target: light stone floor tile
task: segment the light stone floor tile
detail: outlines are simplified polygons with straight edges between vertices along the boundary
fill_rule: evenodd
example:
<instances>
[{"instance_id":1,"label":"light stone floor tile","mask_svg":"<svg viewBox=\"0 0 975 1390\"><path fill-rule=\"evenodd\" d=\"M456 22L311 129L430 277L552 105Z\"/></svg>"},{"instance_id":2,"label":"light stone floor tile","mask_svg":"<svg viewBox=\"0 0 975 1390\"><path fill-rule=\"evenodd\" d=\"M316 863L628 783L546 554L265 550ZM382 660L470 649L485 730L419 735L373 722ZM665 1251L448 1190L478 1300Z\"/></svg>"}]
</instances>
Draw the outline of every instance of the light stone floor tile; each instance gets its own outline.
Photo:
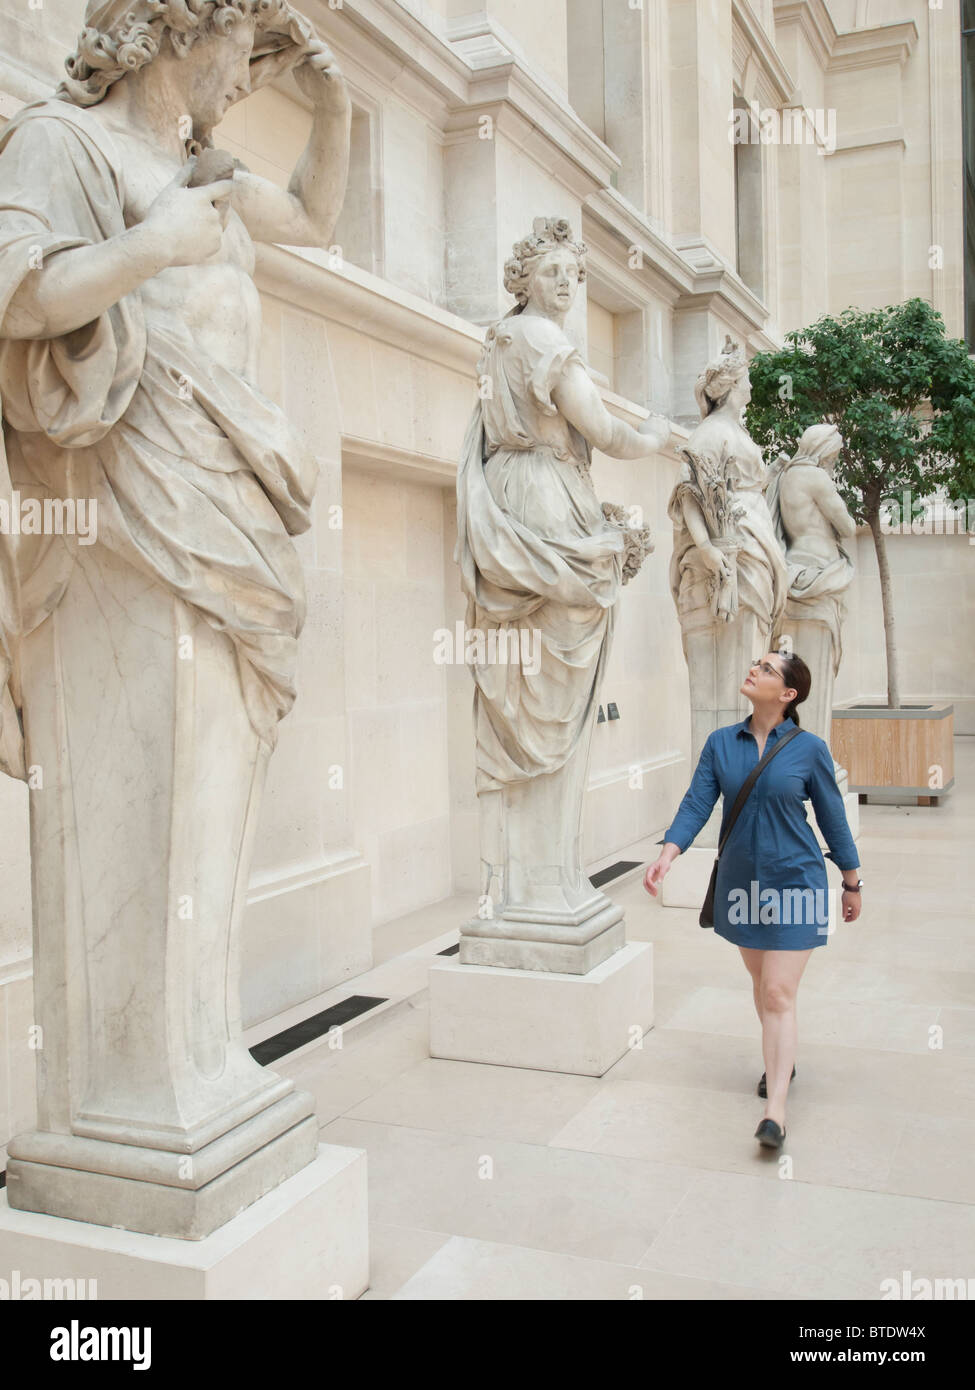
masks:
<instances>
[{"instance_id":1,"label":"light stone floor tile","mask_svg":"<svg viewBox=\"0 0 975 1390\"><path fill-rule=\"evenodd\" d=\"M908 1005L883 1001L835 1000L827 996L814 994L807 985L800 988L798 1007L799 1046L805 1041L906 1052L923 1052L928 1050L929 1027L939 1022L939 1013L968 1014L971 1010L939 1010L923 1005ZM757 1023L751 1001L738 991L703 985L687 997L662 1023L670 1028L751 1036ZM969 1047L975 1048L974 1029Z\"/></svg>"},{"instance_id":2,"label":"light stone floor tile","mask_svg":"<svg viewBox=\"0 0 975 1390\"><path fill-rule=\"evenodd\" d=\"M533 1250L511 1245L454 1236L441 1247L433 1258L394 1295L395 1300L567 1301L712 1300L778 1299L776 1292L716 1283L710 1280L658 1273L635 1267Z\"/></svg>"},{"instance_id":3,"label":"light stone floor tile","mask_svg":"<svg viewBox=\"0 0 975 1390\"><path fill-rule=\"evenodd\" d=\"M946 1008L940 1012L937 1023L943 1030L943 1046L948 1055L975 1059L975 1009Z\"/></svg>"},{"instance_id":4,"label":"light stone floor tile","mask_svg":"<svg viewBox=\"0 0 975 1390\"><path fill-rule=\"evenodd\" d=\"M695 1174L688 1167L490 1139L445 1134L341 1118L323 1128L323 1141L367 1149L371 1220L455 1234L620 1263L636 1263L678 1203Z\"/></svg>"},{"instance_id":5,"label":"light stone floor tile","mask_svg":"<svg viewBox=\"0 0 975 1390\"><path fill-rule=\"evenodd\" d=\"M784 1179L772 1184L751 1176L715 1172L697 1177L679 1206L639 1263L652 1269L825 1299L880 1298L884 1278L900 1279L904 1270L925 1278L975 1276L975 1209L967 1205L880 1193L846 1190Z\"/></svg>"},{"instance_id":6,"label":"light stone floor tile","mask_svg":"<svg viewBox=\"0 0 975 1390\"><path fill-rule=\"evenodd\" d=\"M544 1144L597 1092L600 1082L593 1078L431 1058L411 1068L348 1112L351 1119L372 1120L387 1124Z\"/></svg>"},{"instance_id":7,"label":"light stone floor tile","mask_svg":"<svg viewBox=\"0 0 975 1390\"><path fill-rule=\"evenodd\" d=\"M834 935L828 944L826 965L839 961L860 961L910 969L935 970L975 969L975 952L970 941L967 946L957 933L936 934L934 928L918 929L879 923L864 924L862 918L854 926ZM970 957L971 965L965 965Z\"/></svg>"},{"instance_id":8,"label":"light stone floor tile","mask_svg":"<svg viewBox=\"0 0 975 1390\"><path fill-rule=\"evenodd\" d=\"M369 1255L370 1285L362 1299L388 1299L436 1254L452 1238L449 1234L393 1225L372 1220L369 1229L370 1250Z\"/></svg>"},{"instance_id":9,"label":"light stone floor tile","mask_svg":"<svg viewBox=\"0 0 975 1390\"><path fill-rule=\"evenodd\" d=\"M808 1103L893 1110L899 1113L949 1117L957 1114L975 1116L975 1060L953 1055L943 1047L918 1054L814 1044L801 1037L796 1078L790 1089L790 1105L794 1111ZM657 1028L644 1035L642 1048L634 1048L610 1070L602 1080L626 1080L752 1096L763 1068L757 1025L754 1041L735 1036Z\"/></svg>"},{"instance_id":10,"label":"light stone floor tile","mask_svg":"<svg viewBox=\"0 0 975 1390\"><path fill-rule=\"evenodd\" d=\"M930 1197L950 1202L975 1204L975 1112L970 1104L960 1104L956 1114L945 1116L913 1116L908 1119L886 1182L882 1185L886 1191ZM975 1247L972 1248L972 1267L975 1274Z\"/></svg>"},{"instance_id":11,"label":"light stone floor tile","mask_svg":"<svg viewBox=\"0 0 975 1390\"><path fill-rule=\"evenodd\" d=\"M319 1047L292 1060L285 1056L273 1064L273 1070L294 1080L298 1087L310 1091L315 1097L319 1124L324 1125L384 1087L393 1078L428 1059L428 1020L425 1008L410 1007L407 1012L394 1015L377 1031L360 1038L356 1037L354 1028L345 1035L342 1048L332 1048L324 1038Z\"/></svg>"},{"instance_id":12,"label":"light stone floor tile","mask_svg":"<svg viewBox=\"0 0 975 1390\"><path fill-rule=\"evenodd\" d=\"M778 1182L786 1155L789 1175L802 1181L842 1187L880 1188L885 1184L907 1117L899 1112L794 1101L786 1118L787 1139L782 1154L761 1149L752 1136L765 1107L757 1096L629 1081L611 1082L551 1139L552 1146L594 1152L757 1175Z\"/></svg>"},{"instance_id":13,"label":"light stone floor tile","mask_svg":"<svg viewBox=\"0 0 975 1390\"><path fill-rule=\"evenodd\" d=\"M975 973L946 969L924 969L893 964L882 956L870 963L833 958L822 961L814 984L817 991L838 1001L882 1001L912 1005L926 1005L935 1011L943 1005L964 1008L975 1008Z\"/></svg>"}]
</instances>

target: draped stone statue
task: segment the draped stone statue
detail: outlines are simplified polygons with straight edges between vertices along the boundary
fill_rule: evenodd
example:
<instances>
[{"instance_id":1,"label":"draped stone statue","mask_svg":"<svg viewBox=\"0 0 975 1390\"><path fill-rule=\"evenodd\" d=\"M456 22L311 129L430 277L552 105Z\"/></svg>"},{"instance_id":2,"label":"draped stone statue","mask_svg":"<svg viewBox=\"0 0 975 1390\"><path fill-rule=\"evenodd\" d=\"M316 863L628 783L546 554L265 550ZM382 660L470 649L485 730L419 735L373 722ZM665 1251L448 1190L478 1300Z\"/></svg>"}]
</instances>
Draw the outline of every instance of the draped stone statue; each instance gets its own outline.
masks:
<instances>
[{"instance_id":1,"label":"draped stone statue","mask_svg":"<svg viewBox=\"0 0 975 1390\"><path fill-rule=\"evenodd\" d=\"M318 1137L312 1099L254 1061L241 1043L236 952L262 788L279 721L293 705L297 642L305 610L300 564L290 536L308 529L317 464L285 417L256 387L261 322L252 239L327 245L345 192L350 112L344 80L327 48L285 0L90 0L77 50L55 97L24 107L0 134L0 393L6 454L0 484L15 503L70 518L83 503L97 523L86 536L33 527L0 539L0 750L6 772L29 781L38 1072L38 1129L10 1142L6 1184L10 1206L161 1235L200 1239L313 1159ZM310 140L285 191L212 149L211 131L232 103L290 67L313 108Z\"/></svg>"},{"instance_id":2,"label":"draped stone statue","mask_svg":"<svg viewBox=\"0 0 975 1390\"><path fill-rule=\"evenodd\" d=\"M788 595L779 635L789 639L812 671L812 686L804 713L804 724L829 744L831 735L833 687L842 657L842 627L846 612L846 593L856 570L849 550L857 528L833 481L833 469L844 443L837 426L825 422L805 429L793 458L781 457L770 469L771 478L766 495L776 533L783 548L788 571Z\"/></svg>"},{"instance_id":3,"label":"draped stone statue","mask_svg":"<svg viewBox=\"0 0 975 1390\"><path fill-rule=\"evenodd\" d=\"M743 350L728 337L721 353L709 363L697 380L694 393L703 417L681 450L684 461L667 509L675 530L669 579L680 622L690 685L692 746L691 765L695 766L709 734L716 728L739 721L749 711L746 699L738 693L751 661L766 652L786 599L788 575L763 492L768 479L761 451L744 429L741 418L752 392ZM713 826L709 825L698 841L707 845Z\"/></svg>"},{"instance_id":4,"label":"draped stone statue","mask_svg":"<svg viewBox=\"0 0 975 1390\"><path fill-rule=\"evenodd\" d=\"M505 268L505 288L518 299L515 308L488 331L478 368L479 394L465 439L457 482L458 560L468 604L467 628L481 639L474 647L476 780L481 822L482 893L480 915L461 929L460 962L584 974L624 944L622 911L588 882L581 859L581 817L592 733L621 584L637 570L649 545L649 531L627 527L620 508L598 503L590 475L591 449L622 458L648 457L670 438L670 422L653 415L636 430L609 415L576 347L562 327L585 271L586 247L573 239L566 221L536 218L533 234L517 244Z\"/></svg>"}]
</instances>

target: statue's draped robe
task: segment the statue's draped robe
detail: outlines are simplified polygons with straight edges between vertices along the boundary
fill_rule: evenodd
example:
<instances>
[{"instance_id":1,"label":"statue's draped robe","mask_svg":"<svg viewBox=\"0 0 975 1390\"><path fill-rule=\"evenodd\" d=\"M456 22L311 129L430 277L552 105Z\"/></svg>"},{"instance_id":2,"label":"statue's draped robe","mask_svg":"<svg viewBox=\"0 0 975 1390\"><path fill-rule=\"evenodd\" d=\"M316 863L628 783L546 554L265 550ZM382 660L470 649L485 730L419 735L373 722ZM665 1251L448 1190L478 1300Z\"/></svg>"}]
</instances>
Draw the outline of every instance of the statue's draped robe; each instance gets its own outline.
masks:
<instances>
[{"instance_id":1,"label":"statue's draped robe","mask_svg":"<svg viewBox=\"0 0 975 1390\"><path fill-rule=\"evenodd\" d=\"M59 338L0 341L0 395L7 460L0 455L0 496L5 484L23 497L92 499L97 509L97 541L198 610L234 643L249 722L265 743L274 744L277 724L293 703L297 639L305 613L300 562L288 536L308 529L317 465L280 410L248 381L209 358L173 316L149 319L137 289L86 325ZM23 109L0 134L0 315L24 279L60 250L102 242L123 232L124 169L113 141L94 116L65 102L50 100ZM78 541L74 536L0 536L0 719L0 768L24 776L15 684L6 684L18 636L31 633L55 608L70 578Z\"/></svg>"},{"instance_id":2,"label":"statue's draped robe","mask_svg":"<svg viewBox=\"0 0 975 1390\"><path fill-rule=\"evenodd\" d=\"M739 505L734 535L740 546L736 554L738 606L754 614L762 632L768 632L781 615L786 599L786 573L781 548L775 534L763 491L767 475L759 456L754 460L737 453L733 460L737 476L731 500ZM685 457L667 509L674 528L674 544L670 565L670 584L683 634L712 627L716 620L711 600L712 581L684 519L683 502L686 495L697 498L690 467ZM695 451L693 432L686 447Z\"/></svg>"},{"instance_id":3,"label":"statue's draped robe","mask_svg":"<svg viewBox=\"0 0 975 1390\"><path fill-rule=\"evenodd\" d=\"M522 312L504 318L488 332L478 370L481 391L465 437L457 484L458 541L455 553L468 602L466 626L486 634L492 629L540 631L540 669L535 675L518 662L474 662L477 784L478 793L559 770L582 745L608 653L615 605L620 592L624 543L622 532L605 520L589 476L590 453L586 441L558 412L550 393L568 364L582 359L554 320Z\"/></svg>"},{"instance_id":4,"label":"statue's draped robe","mask_svg":"<svg viewBox=\"0 0 975 1390\"><path fill-rule=\"evenodd\" d=\"M838 673L842 657L842 628L846 614L846 594L855 573L855 564L840 542L836 543L837 557L826 563L820 555L805 552L791 545L782 518L779 496L784 473L792 464L801 463L820 466L815 458L800 456L792 459L782 459L772 470L773 476L765 495L777 537L785 553L788 576L788 600L792 606L789 614L798 618L823 622L829 630L832 643L832 660L834 677Z\"/></svg>"}]
</instances>

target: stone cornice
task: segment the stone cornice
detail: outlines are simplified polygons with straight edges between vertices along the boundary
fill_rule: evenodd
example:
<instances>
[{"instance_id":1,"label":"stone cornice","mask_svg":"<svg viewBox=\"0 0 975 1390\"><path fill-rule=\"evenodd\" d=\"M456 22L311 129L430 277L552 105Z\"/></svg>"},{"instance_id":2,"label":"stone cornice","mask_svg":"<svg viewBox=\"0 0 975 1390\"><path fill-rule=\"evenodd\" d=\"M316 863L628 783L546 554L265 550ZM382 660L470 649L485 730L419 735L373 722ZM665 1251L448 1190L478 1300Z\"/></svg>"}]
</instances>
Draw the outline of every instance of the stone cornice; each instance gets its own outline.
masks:
<instances>
[{"instance_id":1,"label":"stone cornice","mask_svg":"<svg viewBox=\"0 0 975 1390\"><path fill-rule=\"evenodd\" d=\"M822 68L826 69L837 38L837 31L824 0L773 0L776 29L794 24L798 25Z\"/></svg>"},{"instance_id":2,"label":"stone cornice","mask_svg":"<svg viewBox=\"0 0 975 1390\"><path fill-rule=\"evenodd\" d=\"M770 89L771 104L788 101L795 87L794 79L780 58L773 41L758 19L747 0L732 0L732 17L736 46L741 45L742 39L755 60Z\"/></svg>"},{"instance_id":3,"label":"stone cornice","mask_svg":"<svg viewBox=\"0 0 975 1390\"><path fill-rule=\"evenodd\" d=\"M323 263L326 254L310 248L294 248L256 243L256 283L263 292L301 309L340 323L409 353L455 370L474 372L486 329L473 324L370 273L348 264L333 270Z\"/></svg>"},{"instance_id":4,"label":"stone cornice","mask_svg":"<svg viewBox=\"0 0 975 1390\"><path fill-rule=\"evenodd\" d=\"M913 20L877 25L838 33L823 0L773 0L776 28L797 23L824 69L832 72L853 70L889 63L904 64L915 48L918 38L918 28Z\"/></svg>"},{"instance_id":5,"label":"stone cornice","mask_svg":"<svg viewBox=\"0 0 975 1390\"><path fill-rule=\"evenodd\" d=\"M322 31L334 35L337 49L347 47L362 66L383 64L382 78L391 85L408 86L410 98L435 119L442 104L448 112L444 123L447 135L470 129L481 115L488 114L500 125L508 108L536 129L540 153L548 143L578 167L581 176L571 180L580 196L610 183L622 161L590 130L570 106L565 95L544 74L528 66L510 35L484 15L453 21L442 35L394 0L344 0L341 9L330 10L324 0L304 0L303 9L313 21L321 17ZM507 128L517 134L517 122ZM421 91L428 88L426 104Z\"/></svg>"},{"instance_id":6,"label":"stone cornice","mask_svg":"<svg viewBox=\"0 0 975 1390\"><path fill-rule=\"evenodd\" d=\"M583 218L592 220L619 242L628 247L638 247L642 250L644 263L641 270L628 270L630 277L646 276L651 287L671 301L693 290L695 279L694 269L675 247L647 222L615 189L606 187L591 197L583 208Z\"/></svg>"},{"instance_id":7,"label":"stone cornice","mask_svg":"<svg viewBox=\"0 0 975 1390\"><path fill-rule=\"evenodd\" d=\"M889 126L872 130L858 132L837 138L834 155L857 150L887 146L897 146L906 149L906 140L903 126Z\"/></svg>"},{"instance_id":8,"label":"stone cornice","mask_svg":"<svg viewBox=\"0 0 975 1390\"><path fill-rule=\"evenodd\" d=\"M884 25L842 33L838 35L831 54L828 68L829 72L848 71L891 63L903 66L913 51L918 39L918 29L913 19L903 22Z\"/></svg>"}]
</instances>

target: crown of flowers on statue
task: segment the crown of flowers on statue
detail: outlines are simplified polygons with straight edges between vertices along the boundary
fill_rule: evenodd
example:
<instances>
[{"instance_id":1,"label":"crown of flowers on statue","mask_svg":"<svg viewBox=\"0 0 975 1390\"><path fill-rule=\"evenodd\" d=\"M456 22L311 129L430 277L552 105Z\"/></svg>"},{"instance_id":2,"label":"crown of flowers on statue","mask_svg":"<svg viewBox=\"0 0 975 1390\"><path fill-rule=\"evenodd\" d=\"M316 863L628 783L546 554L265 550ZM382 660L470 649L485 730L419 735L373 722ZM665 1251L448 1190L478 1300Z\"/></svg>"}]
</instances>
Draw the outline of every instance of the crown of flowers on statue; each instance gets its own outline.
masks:
<instances>
[{"instance_id":1,"label":"crown of flowers on statue","mask_svg":"<svg viewBox=\"0 0 975 1390\"><path fill-rule=\"evenodd\" d=\"M227 34L237 20L253 17L264 42L256 42L252 58L287 43L304 44L314 37L312 25L285 0L87 0L84 27L78 39L76 51L65 60L66 77L58 87L56 97L81 106L92 106L101 101L112 84L156 59L163 35L167 32L176 53L187 52L199 36L208 33Z\"/></svg>"},{"instance_id":2,"label":"crown of flowers on statue","mask_svg":"<svg viewBox=\"0 0 975 1390\"><path fill-rule=\"evenodd\" d=\"M539 217L533 220L533 233L514 244L511 257L504 264L504 288L522 304L527 303L529 282L541 258L552 251L567 249L575 255L579 268L579 282L585 279L588 248L584 242L574 240L570 224L566 219L560 219Z\"/></svg>"},{"instance_id":3,"label":"crown of flowers on statue","mask_svg":"<svg viewBox=\"0 0 975 1390\"><path fill-rule=\"evenodd\" d=\"M724 346L718 356L710 361L699 376L695 385L695 396L703 415L707 415L747 373L748 367L747 358L740 344L732 340L731 335L726 335Z\"/></svg>"}]
</instances>

